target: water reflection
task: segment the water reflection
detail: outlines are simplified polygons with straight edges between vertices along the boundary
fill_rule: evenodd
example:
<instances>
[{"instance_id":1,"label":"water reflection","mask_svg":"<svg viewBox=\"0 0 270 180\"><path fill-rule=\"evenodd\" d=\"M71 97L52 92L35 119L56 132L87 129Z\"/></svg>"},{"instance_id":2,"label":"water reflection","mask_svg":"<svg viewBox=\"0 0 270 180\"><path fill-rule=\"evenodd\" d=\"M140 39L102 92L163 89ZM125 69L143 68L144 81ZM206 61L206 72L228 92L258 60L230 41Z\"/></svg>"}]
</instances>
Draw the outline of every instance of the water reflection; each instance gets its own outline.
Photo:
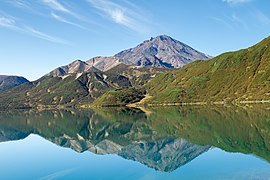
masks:
<instances>
[{"instance_id":1,"label":"water reflection","mask_svg":"<svg viewBox=\"0 0 270 180\"><path fill-rule=\"evenodd\" d=\"M52 142L61 146L70 148L78 152L90 151L99 154L116 154L124 158L134 160L144 164L159 171L163 171L170 172L189 162L214 146L229 152L239 152L247 154L254 154L270 162L270 113L266 107L258 106L246 108L240 107L223 107L213 106L209 107L185 107L149 108L143 111L139 109L121 108L106 108L90 110L64 110L42 111L31 110L27 111L6 111L0 113L0 142L23 139L30 134L37 134Z\"/></svg>"}]
</instances>

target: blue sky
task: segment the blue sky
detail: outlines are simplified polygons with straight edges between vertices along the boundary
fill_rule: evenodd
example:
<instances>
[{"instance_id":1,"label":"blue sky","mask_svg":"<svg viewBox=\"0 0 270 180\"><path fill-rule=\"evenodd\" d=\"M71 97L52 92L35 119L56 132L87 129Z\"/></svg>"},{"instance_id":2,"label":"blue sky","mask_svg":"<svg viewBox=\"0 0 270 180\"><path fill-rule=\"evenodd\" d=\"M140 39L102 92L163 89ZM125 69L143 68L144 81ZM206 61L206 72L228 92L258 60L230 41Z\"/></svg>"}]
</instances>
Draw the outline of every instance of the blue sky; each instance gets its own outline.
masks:
<instances>
[{"instance_id":1,"label":"blue sky","mask_svg":"<svg viewBox=\"0 0 270 180\"><path fill-rule=\"evenodd\" d=\"M39 78L56 67L67 64L76 59L86 60L95 56L108 56L113 55L122 50L135 46L141 42L161 34L166 34L189 45L202 52L215 56L223 52L245 48L256 43L270 35L270 1L266 0L148 0L0 0L0 35L1 39L0 48L0 74L19 75L34 80Z\"/></svg>"}]
</instances>

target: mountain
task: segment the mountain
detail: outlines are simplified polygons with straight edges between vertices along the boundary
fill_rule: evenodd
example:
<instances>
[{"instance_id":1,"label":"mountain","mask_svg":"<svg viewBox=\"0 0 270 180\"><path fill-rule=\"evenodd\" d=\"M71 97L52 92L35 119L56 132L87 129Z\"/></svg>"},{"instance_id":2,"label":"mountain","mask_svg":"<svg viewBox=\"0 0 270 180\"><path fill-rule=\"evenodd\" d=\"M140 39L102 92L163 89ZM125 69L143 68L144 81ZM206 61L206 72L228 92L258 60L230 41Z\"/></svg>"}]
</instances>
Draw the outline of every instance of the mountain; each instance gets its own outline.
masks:
<instances>
[{"instance_id":1,"label":"mountain","mask_svg":"<svg viewBox=\"0 0 270 180\"><path fill-rule=\"evenodd\" d=\"M95 105L124 105L133 102L139 101L144 97L145 91L142 89L147 82L158 74L170 71L169 68L180 67L196 59L208 59L208 56L195 50L188 46L165 35L163 35L146 41L134 48L121 52L114 56L110 57L95 57L86 61L77 60L67 65L56 68L36 82L33 88L23 94L27 94L27 103L22 103L22 104L31 106L42 105L59 105L90 104L95 102ZM154 58L155 63L147 63L139 64L136 58ZM155 52L151 51L155 48ZM16 92L12 92L12 94L16 94Z\"/></svg>"},{"instance_id":2,"label":"mountain","mask_svg":"<svg viewBox=\"0 0 270 180\"><path fill-rule=\"evenodd\" d=\"M61 67L54 70L45 76L34 82L26 83L0 94L0 107L10 108L19 107L52 106L81 106L88 107L92 105L99 106L121 106L141 101L146 96L142 103L151 104L190 103L225 103L260 102L269 101L270 97L270 36L259 43L249 48L233 52L227 52L209 60L198 60L186 65L179 69L175 69L146 66L136 66L126 64L118 58L105 58L108 62L111 60L118 63L105 66L101 63L104 58L100 57L87 62L77 60L66 66ZM161 36L145 42L156 42L156 39L171 39L166 36ZM100 68L106 70L102 71L91 65L91 61L94 64L100 64Z\"/></svg>"},{"instance_id":3,"label":"mountain","mask_svg":"<svg viewBox=\"0 0 270 180\"><path fill-rule=\"evenodd\" d=\"M185 66L177 71L161 74L154 78L147 84L148 92L152 97L148 103L170 103L193 102L198 102L202 103L209 102L217 102L221 103L228 102L248 102L270 100L270 36L259 43L251 47L237 51L225 53L207 61L196 61Z\"/></svg>"},{"instance_id":4,"label":"mountain","mask_svg":"<svg viewBox=\"0 0 270 180\"><path fill-rule=\"evenodd\" d=\"M95 57L90 59L86 61L77 60L65 66L62 66L57 68L48 74L49 75L54 77L59 76L64 76L68 74L72 74L88 72L91 67L94 67L99 70L104 72L109 70L117 66L122 64L134 66L148 66L157 67L174 68L178 68L183 66L195 60L206 60L212 57L193 49L189 46L166 35L162 35L145 41L134 48L122 51L115 55L106 57L100 56Z\"/></svg>"},{"instance_id":5,"label":"mountain","mask_svg":"<svg viewBox=\"0 0 270 180\"><path fill-rule=\"evenodd\" d=\"M208 56L193 49L185 44L173 39L169 36L163 35L146 41L134 48L123 51L114 56L108 57L102 57L100 56L92 58L86 61L76 60L65 66L58 67L39 79L33 82L29 82L0 95L0 106L5 108L45 106L57 106L62 105L66 106L83 105L87 106L95 101L95 105L124 105L139 101L144 97L146 92L144 88L146 83L160 73L169 72L174 71L170 68L180 67L196 59L208 59Z\"/></svg>"},{"instance_id":6,"label":"mountain","mask_svg":"<svg viewBox=\"0 0 270 180\"><path fill-rule=\"evenodd\" d=\"M211 57L196 50L185 44L170 37L166 35L162 35L151 39L147 40L135 47L121 52L115 55L114 57L125 60L129 61L135 65L140 66L153 66L158 67L177 68L181 67L195 60L206 60Z\"/></svg>"},{"instance_id":7,"label":"mountain","mask_svg":"<svg viewBox=\"0 0 270 180\"><path fill-rule=\"evenodd\" d=\"M0 75L0 93L6 91L22 84L26 82L30 82L28 80L23 77L16 76L12 76Z\"/></svg>"},{"instance_id":8,"label":"mountain","mask_svg":"<svg viewBox=\"0 0 270 180\"><path fill-rule=\"evenodd\" d=\"M140 90L148 81L160 73L171 71L167 68L161 67L141 66L137 66L132 62L126 59L121 59L114 56L110 57L104 57L98 56L86 61L76 60L67 65L56 68L38 80L13 90L12 92L8 92L0 98L0 103L5 107L7 103L11 107L17 104L21 107L21 106L52 105L72 105L80 103L85 103L87 104L92 103L107 91L112 100L115 98L121 99L117 103L125 104L129 102L138 101L143 98L142 94L143 90ZM169 38L168 36L160 36L159 38L165 37L165 39ZM124 96L122 95L128 92L129 96ZM178 43L179 42L170 38L170 40ZM122 91L124 89L123 93L117 93ZM113 102L109 101L109 105ZM160 42L161 45L164 42ZM163 47L168 46L166 45L162 46ZM139 95L139 98L135 97Z\"/></svg>"}]
</instances>

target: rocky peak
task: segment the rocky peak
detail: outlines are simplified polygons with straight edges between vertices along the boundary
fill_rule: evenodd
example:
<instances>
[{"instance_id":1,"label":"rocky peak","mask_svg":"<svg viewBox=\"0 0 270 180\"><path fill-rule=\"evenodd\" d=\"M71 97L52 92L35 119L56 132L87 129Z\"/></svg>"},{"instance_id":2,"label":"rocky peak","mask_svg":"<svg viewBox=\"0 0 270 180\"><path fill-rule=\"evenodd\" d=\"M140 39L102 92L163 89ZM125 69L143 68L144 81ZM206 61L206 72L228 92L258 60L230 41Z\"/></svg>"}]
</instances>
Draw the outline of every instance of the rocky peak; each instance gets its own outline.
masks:
<instances>
[{"instance_id":1,"label":"rocky peak","mask_svg":"<svg viewBox=\"0 0 270 180\"><path fill-rule=\"evenodd\" d=\"M171 41L176 41L174 39L167 35L160 35L154 38L153 37L149 40L153 39L151 40L155 41L164 41L162 42Z\"/></svg>"},{"instance_id":2,"label":"rocky peak","mask_svg":"<svg viewBox=\"0 0 270 180\"><path fill-rule=\"evenodd\" d=\"M87 63L80 60L75 60L75 61L68 65L68 69L69 67L68 71L69 75L71 73L81 73L86 71L90 69L91 66L87 64Z\"/></svg>"},{"instance_id":3,"label":"rocky peak","mask_svg":"<svg viewBox=\"0 0 270 180\"><path fill-rule=\"evenodd\" d=\"M91 66L86 63L86 62L80 60L76 60L71 63L67 65L59 67L55 69L48 74L49 76L58 77L56 76L61 76L69 74L73 74L82 73L90 70Z\"/></svg>"},{"instance_id":4,"label":"rocky peak","mask_svg":"<svg viewBox=\"0 0 270 180\"><path fill-rule=\"evenodd\" d=\"M144 66L152 66L161 67L174 68L178 68L195 60L204 60L209 59L209 56L200 52L181 42L174 39L169 36L165 35L161 35L154 38L147 40L135 47L121 52L114 56L121 59L128 60L135 65Z\"/></svg>"}]
</instances>

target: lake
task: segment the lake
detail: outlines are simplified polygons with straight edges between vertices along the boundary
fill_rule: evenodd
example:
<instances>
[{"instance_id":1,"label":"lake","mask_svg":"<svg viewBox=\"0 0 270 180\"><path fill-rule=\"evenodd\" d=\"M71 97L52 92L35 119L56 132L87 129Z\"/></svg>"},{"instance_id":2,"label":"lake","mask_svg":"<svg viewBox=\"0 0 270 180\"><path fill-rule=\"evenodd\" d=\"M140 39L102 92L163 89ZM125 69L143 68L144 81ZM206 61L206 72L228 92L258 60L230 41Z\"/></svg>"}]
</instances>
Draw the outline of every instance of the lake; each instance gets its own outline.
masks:
<instances>
[{"instance_id":1,"label":"lake","mask_svg":"<svg viewBox=\"0 0 270 180\"><path fill-rule=\"evenodd\" d=\"M39 179L43 180L52 179L266 179L270 179L270 105L250 106L209 106L142 108L144 109L130 108L102 108L82 110L69 109L63 110L13 110L0 112L0 179Z\"/></svg>"}]
</instances>

